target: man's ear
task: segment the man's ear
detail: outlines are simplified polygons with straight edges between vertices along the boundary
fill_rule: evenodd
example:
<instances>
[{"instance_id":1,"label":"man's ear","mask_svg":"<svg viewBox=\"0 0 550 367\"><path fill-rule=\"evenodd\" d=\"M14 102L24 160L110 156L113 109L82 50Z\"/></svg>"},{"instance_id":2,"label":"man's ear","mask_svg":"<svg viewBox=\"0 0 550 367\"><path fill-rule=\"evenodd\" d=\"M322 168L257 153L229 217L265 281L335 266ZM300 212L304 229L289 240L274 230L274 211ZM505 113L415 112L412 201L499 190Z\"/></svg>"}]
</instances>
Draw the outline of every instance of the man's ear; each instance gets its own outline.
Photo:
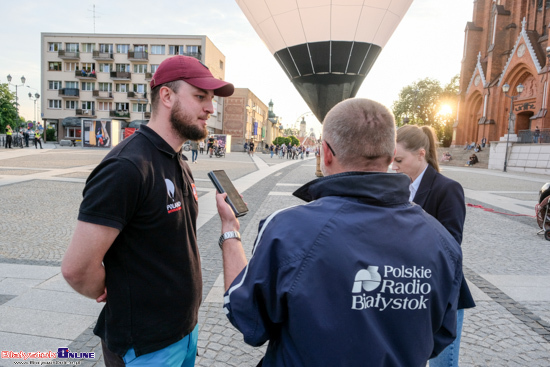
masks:
<instances>
[{"instance_id":1,"label":"man's ear","mask_svg":"<svg viewBox=\"0 0 550 367\"><path fill-rule=\"evenodd\" d=\"M170 109L172 106L174 99L173 91L169 88L164 86L159 90L159 103L163 104L166 107Z\"/></svg>"},{"instance_id":2,"label":"man's ear","mask_svg":"<svg viewBox=\"0 0 550 367\"><path fill-rule=\"evenodd\" d=\"M322 152L321 157L325 166L329 166L333 161L334 157L330 149L327 145L326 141L323 140L322 143Z\"/></svg>"}]
</instances>

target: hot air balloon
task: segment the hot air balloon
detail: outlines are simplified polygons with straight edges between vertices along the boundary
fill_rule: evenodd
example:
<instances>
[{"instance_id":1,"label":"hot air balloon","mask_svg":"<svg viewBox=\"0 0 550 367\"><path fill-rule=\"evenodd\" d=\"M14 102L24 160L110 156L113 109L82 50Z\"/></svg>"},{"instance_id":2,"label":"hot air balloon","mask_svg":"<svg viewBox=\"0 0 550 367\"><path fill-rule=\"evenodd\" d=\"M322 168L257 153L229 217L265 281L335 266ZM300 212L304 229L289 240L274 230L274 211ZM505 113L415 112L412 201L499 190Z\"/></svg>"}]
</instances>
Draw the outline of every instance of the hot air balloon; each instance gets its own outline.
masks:
<instances>
[{"instance_id":1,"label":"hot air balloon","mask_svg":"<svg viewBox=\"0 0 550 367\"><path fill-rule=\"evenodd\" d=\"M322 122L328 111L335 105L345 99L354 97L378 56L414 0L236 0L240 8L317 118Z\"/></svg>"}]
</instances>

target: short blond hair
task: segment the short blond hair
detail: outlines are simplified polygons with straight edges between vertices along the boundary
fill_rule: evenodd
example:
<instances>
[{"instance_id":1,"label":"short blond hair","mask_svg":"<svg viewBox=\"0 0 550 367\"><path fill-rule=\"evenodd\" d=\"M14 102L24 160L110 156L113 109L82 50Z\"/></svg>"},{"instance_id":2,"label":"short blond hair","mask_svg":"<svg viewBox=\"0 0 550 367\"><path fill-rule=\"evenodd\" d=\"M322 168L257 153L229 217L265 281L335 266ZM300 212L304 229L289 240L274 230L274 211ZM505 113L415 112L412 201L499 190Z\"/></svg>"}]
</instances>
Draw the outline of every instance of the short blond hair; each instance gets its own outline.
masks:
<instances>
[{"instance_id":1,"label":"short blond hair","mask_svg":"<svg viewBox=\"0 0 550 367\"><path fill-rule=\"evenodd\" d=\"M395 149L396 128L393 114L387 107L377 102L367 99L354 98L342 101L331 109L326 116L323 123L323 139L326 139L335 152L339 161L346 167L367 167L375 161L386 160L388 165L391 163Z\"/></svg>"}]
</instances>

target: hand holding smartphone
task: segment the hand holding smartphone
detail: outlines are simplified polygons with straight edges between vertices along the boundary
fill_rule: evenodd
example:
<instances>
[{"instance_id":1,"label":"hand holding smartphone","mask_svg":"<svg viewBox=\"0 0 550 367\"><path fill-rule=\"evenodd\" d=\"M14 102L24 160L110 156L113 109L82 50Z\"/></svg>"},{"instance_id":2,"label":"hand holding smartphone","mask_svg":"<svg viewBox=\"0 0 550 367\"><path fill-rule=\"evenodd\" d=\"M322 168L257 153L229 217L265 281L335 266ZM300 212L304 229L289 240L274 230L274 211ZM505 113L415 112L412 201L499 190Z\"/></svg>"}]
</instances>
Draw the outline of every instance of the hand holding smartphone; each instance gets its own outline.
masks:
<instances>
[{"instance_id":1,"label":"hand holding smartphone","mask_svg":"<svg viewBox=\"0 0 550 367\"><path fill-rule=\"evenodd\" d=\"M227 175L224 170L215 170L209 172L208 176L219 193L227 193L227 196L225 200L232 209L236 217L244 216L249 211L247 206Z\"/></svg>"}]
</instances>

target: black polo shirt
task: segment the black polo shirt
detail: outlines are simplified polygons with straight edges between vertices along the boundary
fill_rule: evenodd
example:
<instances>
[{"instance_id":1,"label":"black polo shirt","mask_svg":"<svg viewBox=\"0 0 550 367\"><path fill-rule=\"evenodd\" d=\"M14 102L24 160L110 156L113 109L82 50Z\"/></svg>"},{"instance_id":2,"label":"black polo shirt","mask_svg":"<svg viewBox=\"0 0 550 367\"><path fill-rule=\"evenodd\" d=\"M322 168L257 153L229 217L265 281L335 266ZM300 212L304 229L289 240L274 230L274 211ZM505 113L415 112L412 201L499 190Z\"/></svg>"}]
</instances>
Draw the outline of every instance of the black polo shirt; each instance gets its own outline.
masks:
<instances>
[{"instance_id":1,"label":"black polo shirt","mask_svg":"<svg viewBox=\"0 0 550 367\"><path fill-rule=\"evenodd\" d=\"M157 134L145 125L138 132L115 147L88 177L78 218L82 221L116 228L121 231L104 257L106 274L107 302L99 317L94 333L103 339L111 351L123 356L129 348L134 347L137 356L159 350L181 339L192 331L197 324L202 292L202 281L200 261L196 238L196 222L198 211L198 197L191 172L181 152L177 153Z\"/></svg>"}]
</instances>

